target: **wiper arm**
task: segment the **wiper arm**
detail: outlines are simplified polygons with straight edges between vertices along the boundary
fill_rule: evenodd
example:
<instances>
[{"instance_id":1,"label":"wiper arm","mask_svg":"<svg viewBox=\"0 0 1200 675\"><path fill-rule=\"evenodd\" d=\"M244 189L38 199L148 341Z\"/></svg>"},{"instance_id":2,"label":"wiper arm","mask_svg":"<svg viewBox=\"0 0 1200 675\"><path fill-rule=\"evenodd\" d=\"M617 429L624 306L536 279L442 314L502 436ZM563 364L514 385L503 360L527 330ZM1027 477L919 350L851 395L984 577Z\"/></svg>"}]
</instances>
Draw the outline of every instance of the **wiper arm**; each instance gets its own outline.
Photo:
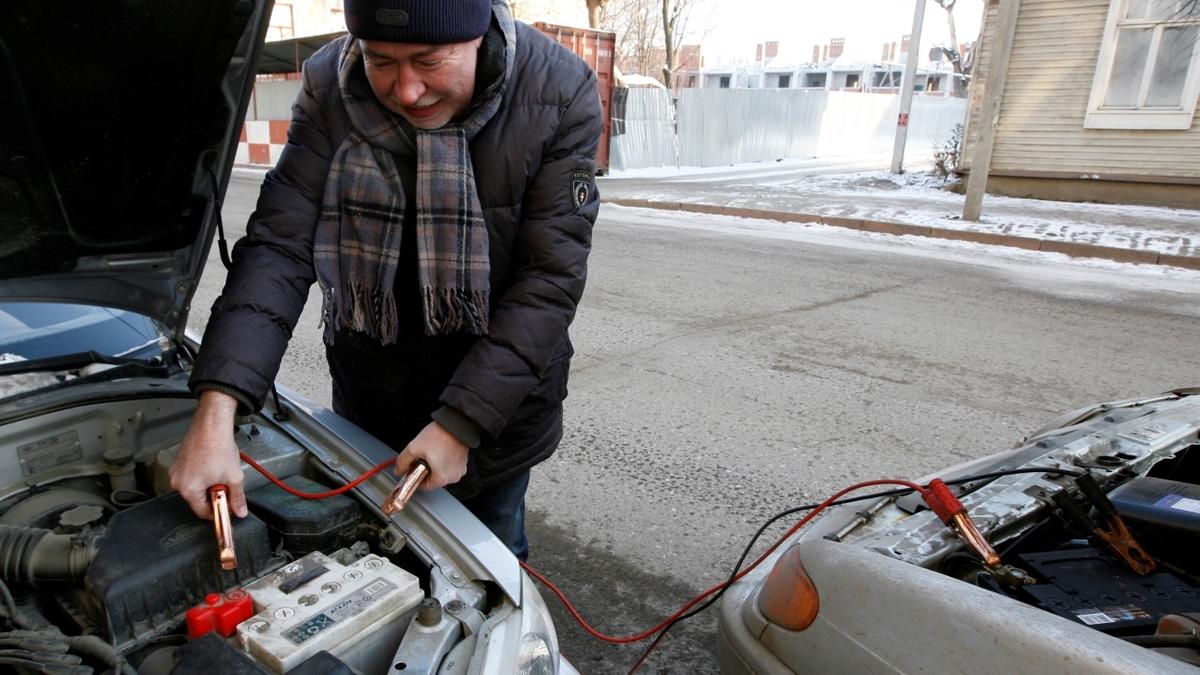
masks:
<instances>
[{"instance_id":1,"label":"wiper arm","mask_svg":"<svg viewBox=\"0 0 1200 675\"><path fill-rule=\"evenodd\" d=\"M112 357L101 354L93 350L82 352L54 356L37 359L0 364L0 375L20 374L34 372L59 371L73 370L97 363L116 366L129 365L137 365L156 370L163 368L166 362L161 354L150 358Z\"/></svg>"}]
</instances>

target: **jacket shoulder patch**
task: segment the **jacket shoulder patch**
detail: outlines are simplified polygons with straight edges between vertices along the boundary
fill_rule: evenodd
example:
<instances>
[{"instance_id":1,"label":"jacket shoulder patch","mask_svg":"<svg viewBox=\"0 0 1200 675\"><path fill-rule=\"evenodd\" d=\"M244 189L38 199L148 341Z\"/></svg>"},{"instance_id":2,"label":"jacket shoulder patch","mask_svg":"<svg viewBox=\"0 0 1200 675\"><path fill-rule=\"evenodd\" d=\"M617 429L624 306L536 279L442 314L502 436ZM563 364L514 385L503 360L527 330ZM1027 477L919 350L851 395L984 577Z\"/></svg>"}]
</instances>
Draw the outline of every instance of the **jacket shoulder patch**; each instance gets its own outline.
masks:
<instances>
[{"instance_id":1,"label":"jacket shoulder patch","mask_svg":"<svg viewBox=\"0 0 1200 675\"><path fill-rule=\"evenodd\" d=\"M584 170L574 170L571 174L571 187L573 202L576 208L581 207L589 201L592 192L593 178L591 172Z\"/></svg>"}]
</instances>

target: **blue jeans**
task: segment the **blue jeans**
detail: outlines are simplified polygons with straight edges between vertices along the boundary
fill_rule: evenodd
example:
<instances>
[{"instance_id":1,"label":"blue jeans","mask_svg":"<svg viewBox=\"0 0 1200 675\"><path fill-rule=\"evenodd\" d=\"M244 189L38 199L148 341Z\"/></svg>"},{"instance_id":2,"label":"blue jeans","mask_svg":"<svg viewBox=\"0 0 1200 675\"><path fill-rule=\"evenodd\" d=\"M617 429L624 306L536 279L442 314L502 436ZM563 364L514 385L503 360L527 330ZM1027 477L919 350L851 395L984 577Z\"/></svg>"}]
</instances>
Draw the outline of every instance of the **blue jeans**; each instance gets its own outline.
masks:
<instances>
[{"instance_id":1,"label":"blue jeans","mask_svg":"<svg viewBox=\"0 0 1200 675\"><path fill-rule=\"evenodd\" d=\"M529 547L524 528L525 505L524 499L531 473L527 470L507 481L484 489L478 495L460 502L469 510L503 542L517 558L523 561L527 560Z\"/></svg>"}]
</instances>

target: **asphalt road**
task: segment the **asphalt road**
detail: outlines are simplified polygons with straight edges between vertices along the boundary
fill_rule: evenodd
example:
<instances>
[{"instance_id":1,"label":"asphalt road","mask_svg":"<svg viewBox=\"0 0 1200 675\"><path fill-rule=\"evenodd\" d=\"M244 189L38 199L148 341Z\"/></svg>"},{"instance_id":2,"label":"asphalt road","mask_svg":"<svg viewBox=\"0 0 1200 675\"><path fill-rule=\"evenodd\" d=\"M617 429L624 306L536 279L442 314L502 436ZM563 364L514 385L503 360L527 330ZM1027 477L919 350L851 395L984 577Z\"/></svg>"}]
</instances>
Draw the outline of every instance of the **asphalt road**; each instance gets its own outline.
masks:
<instances>
[{"instance_id":1,"label":"asphalt road","mask_svg":"<svg viewBox=\"0 0 1200 675\"><path fill-rule=\"evenodd\" d=\"M1200 276L1111 264L1097 266L1039 253L1012 254L945 242L922 242L798 227L757 230L751 221L605 206L595 232L588 288L571 332L578 351L572 371L565 438L557 454L535 470L528 500L532 563L560 585L598 629L617 635L639 632L724 575L760 522L779 510L821 498L849 482L876 477L914 477L1007 447L1051 417L1087 403L1200 384L1200 364L1195 348L1200 309L1194 295ZM709 613L679 627L664 641L644 672L714 673L715 622ZM310 304L281 370L280 379L319 402L330 400L314 302ZM625 672L642 646L609 647L587 636L561 611L556 623L564 652L585 673ZM256 196L257 180L234 177L223 213L232 238L239 234ZM193 308L191 326L200 331L224 276L214 253Z\"/></svg>"}]
</instances>

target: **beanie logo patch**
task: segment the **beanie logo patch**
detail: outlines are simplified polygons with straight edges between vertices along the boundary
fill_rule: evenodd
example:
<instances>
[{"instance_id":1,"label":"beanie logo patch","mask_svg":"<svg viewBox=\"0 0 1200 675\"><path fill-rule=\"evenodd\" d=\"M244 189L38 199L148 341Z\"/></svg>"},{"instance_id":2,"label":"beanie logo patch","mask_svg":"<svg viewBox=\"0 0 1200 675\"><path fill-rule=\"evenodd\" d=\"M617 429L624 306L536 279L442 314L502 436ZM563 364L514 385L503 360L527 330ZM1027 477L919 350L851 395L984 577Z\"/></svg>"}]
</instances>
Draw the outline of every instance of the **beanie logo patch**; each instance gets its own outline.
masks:
<instances>
[{"instance_id":1,"label":"beanie logo patch","mask_svg":"<svg viewBox=\"0 0 1200 675\"><path fill-rule=\"evenodd\" d=\"M375 11L375 20L380 24L399 27L403 27L408 25L410 20L409 14L405 11L400 9L382 8Z\"/></svg>"}]
</instances>

